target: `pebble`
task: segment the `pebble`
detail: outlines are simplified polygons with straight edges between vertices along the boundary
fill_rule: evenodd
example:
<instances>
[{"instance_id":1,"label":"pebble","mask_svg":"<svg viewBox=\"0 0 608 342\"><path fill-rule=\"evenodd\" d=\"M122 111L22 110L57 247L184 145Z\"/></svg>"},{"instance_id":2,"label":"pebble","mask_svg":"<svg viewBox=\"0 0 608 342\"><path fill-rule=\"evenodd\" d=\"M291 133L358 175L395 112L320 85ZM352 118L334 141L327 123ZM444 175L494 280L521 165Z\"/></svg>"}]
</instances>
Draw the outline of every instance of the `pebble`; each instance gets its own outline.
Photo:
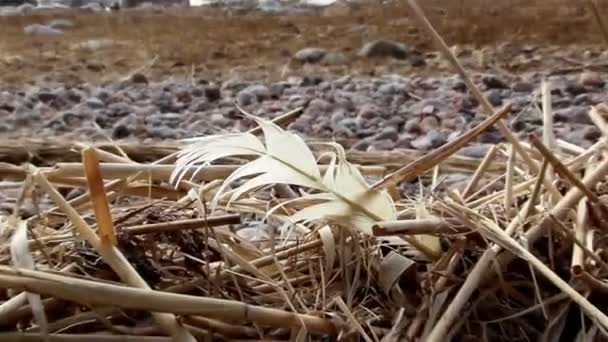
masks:
<instances>
[{"instance_id":1,"label":"pebble","mask_svg":"<svg viewBox=\"0 0 608 342\"><path fill-rule=\"evenodd\" d=\"M73 22L70 21L65 19L56 19L47 23L46 26L50 28L63 31L74 26Z\"/></svg>"},{"instance_id":2,"label":"pebble","mask_svg":"<svg viewBox=\"0 0 608 342\"><path fill-rule=\"evenodd\" d=\"M88 107L92 109L99 109L104 108L105 105L103 101L98 98L92 97L88 99L85 102Z\"/></svg>"},{"instance_id":3,"label":"pebble","mask_svg":"<svg viewBox=\"0 0 608 342\"><path fill-rule=\"evenodd\" d=\"M423 133L427 133L433 130L439 129L440 128L440 124L439 120L436 116L432 115L427 115L421 119L419 125L420 129Z\"/></svg>"},{"instance_id":4,"label":"pebble","mask_svg":"<svg viewBox=\"0 0 608 342\"><path fill-rule=\"evenodd\" d=\"M458 154L469 157L474 158L480 159L484 158L487 153L489 149L489 145L478 144L474 144L474 145L467 146L461 149L458 153Z\"/></svg>"},{"instance_id":5,"label":"pebble","mask_svg":"<svg viewBox=\"0 0 608 342\"><path fill-rule=\"evenodd\" d=\"M494 75L484 75L481 80L484 85L489 89L508 89L509 87L505 82L496 76Z\"/></svg>"},{"instance_id":6,"label":"pebble","mask_svg":"<svg viewBox=\"0 0 608 342\"><path fill-rule=\"evenodd\" d=\"M437 130L432 130L427 133L412 141L411 144L414 148L421 150L426 151L439 147L447 142L447 138L444 134Z\"/></svg>"},{"instance_id":7,"label":"pebble","mask_svg":"<svg viewBox=\"0 0 608 342\"><path fill-rule=\"evenodd\" d=\"M213 102L217 101L221 99L221 91L219 87L215 86L205 86L203 92L205 97L209 102Z\"/></svg>"},{"instance_id":8,"label":"pebble","mask_svg":"<svg viewBox=\"0 0 608 342\"><path fill-rule=\"evenodd\" d=\"M381 132L374 136L375 140L389 140L394 141L398 139L399 135L399 134L396 127L389 126L384 128L383 128Z\"/></svg>"},{"instance_id":9,"label":"pebble","mask_svg":"<svg viewBox=\"0 0 608 342\"><path fill-rule=\"evenodd\" d=\"M388 40L376 40L366 43L359 51L357 56L368 58L374 58L378 57L383 58L389 57L397 59L405 59L409 56L410 49L407 45L400 43Z\"/></svg>"},{"instance_id":10,"label":"pebble","mask_svg":"<svg viewBox=\"0 0 608 342\"><path fill-rule=\"evenodd\" d=\"M584 86L595 88L598 88L603 86L605 82L603 78L599 75L599 73L592 71L586 71L582 73L581 74L579 78L580 83Z\"/></svg>"},{"instance_id":11,"label":"pebble","mask_svg":"<svg viewBox=\"0 0 608 342\"><path fill-rule=\"evenodd\" d=\"M570 94L575 95L579 95L585 93L587 91L583 85L582 82L577 82L573 80L569 80L571 81L567 81L565 85L564 90ZM552 92L553 95L558 95L556 94Z\"/></svg>"},{"instance_id":12,"label":"pebble","mask_svg":"<svg viewBox=\"0 0 608 342\"><path fill-rule=\"evenodd\" d=\"M138 73L134 73L134 74L130 76L129 81L136 84L146 84L146 86L149 82L148 79L144 74Z\"/></svg>"},{"instance_id":13,"label":"pebble","mask_svg":"<svg viewBox=\"0 0 608 342\"><path fill-rule=\"evenodd\" d=\"M300 50L294 54L294 59L301 62L306 63L316 63L321 61L327 54L327 50L322 48L312 47L308 47L310 48L305 48Z\"/></svg>"},{"instance_id":14,"label":"pebble","mask_svg":"<svg viewBox=\"0 0 608 342\"><path fill-rule=\"evenodd\" d=\"M532 83L521 81L517 82L515 82L512 87L513 92L530 93L534 91L534 86Z\"/></svg>"},{"instance_id":15,"label":"pebble","mask_svg":"<svg viewBox=\"0 0 608 342\"><path fill-rule=\"evenodd\" d=\"M27 34L37 35L41 35L54 36L61 35L64 33L62 30L51 27L45 25L37 24L33 24L25 27L24 28L24 32Z\"/></svg>"},{"instance_id":16,"label":"pebble","mask_svg":"<svg viewBox=\"0 0 608 342\"><path fill-rule=\"evenodd\" d=\"M422 131L422 128L420 124L420 120L416 118L411 118L413 119L409 119L405 122L404 127L405 132L412 133L417 133Z\"/></svg>"},{"instance_id":17,"label":"pebble","mask_svg":"<svg viewBox=\"0 0 608 342\"><path fill-rule=\"evenodd\" d=\"M345 54L344 54L340 52L330 51L326 53L321 62L325 65L343 65L347 64L349 59L348 58Z\"/></svg>"},{"instance_id":18,"label":"pebble","mask_svg":"<svg viewBox=\"0 0 608 342\"><path fill-rule=\"evenodd\" d=\"M486 97L492 106L498 107L498 106L502 105L503 101L503 98L502 93L500 89L492 89L485 93Z\"/></svg>"},{"instance_id":19,"label":"pebble","mask_svg":"<svg viewBox=\"0 0 608 342\"><path fill-rule=\"evenodd\" d=\"M584 124L592 124L591 120L588 115L589 108L586 106L571 106L562 109L554 110L553 113L555 122L577 123Z\"/></svg>"}]
</instances>

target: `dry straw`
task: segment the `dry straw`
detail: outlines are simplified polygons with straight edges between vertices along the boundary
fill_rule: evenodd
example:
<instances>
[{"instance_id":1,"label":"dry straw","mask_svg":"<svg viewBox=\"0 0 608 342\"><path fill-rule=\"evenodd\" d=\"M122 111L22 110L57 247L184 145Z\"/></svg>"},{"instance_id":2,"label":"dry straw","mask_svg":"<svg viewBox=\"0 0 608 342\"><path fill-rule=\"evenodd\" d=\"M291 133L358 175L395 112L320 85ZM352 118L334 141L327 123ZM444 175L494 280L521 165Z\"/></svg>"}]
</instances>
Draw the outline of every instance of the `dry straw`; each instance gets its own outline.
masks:
<instances>
[{"instance_id":1,"label":"dry straw","mask_svg":"<svg viewBox=\"0 0 608 342\"><path fill-rule=\"evenodd\" d=\"M488 114L483 122L442 147L427 153L408 150L373 152L350 151L336 142L306 140L283 128L304 111L300 107L269 122L242 111L244 120L255 121L258 127L247 132L194 139L171 145L105 144L87 145L58 141L28 141L19 148L0 143L0 175L22 189L14 213L27 202L39 208L25 220L15 221L15 217L0 217L0 288L7 289L0 304L0 341L183 341L206 340L231 341L353 340L378 341L443 341L474 336L491 340L540 340L563 335L568 328L590 338L608 330L602 294L608 293L606 256L608 225L606 202L608 166L603 138L588 149L555 139L549 82L543 82L543 135L518 138L505 122L510 106L495 110L485 98L414 0L408 0L412 12ZM482 160L458 156L458 151L495 125L507 142L491 146ZM603 134L608 134L605 104L590 108L589 117ZM458 186L443 183L452 172L470 176ZM22 166L34 154L47 165ZM75 188L85 192L69 201L63 195ZM405 183L417 184L417 191L403 192L399 187Z\"/></svg>"}]
</instances>

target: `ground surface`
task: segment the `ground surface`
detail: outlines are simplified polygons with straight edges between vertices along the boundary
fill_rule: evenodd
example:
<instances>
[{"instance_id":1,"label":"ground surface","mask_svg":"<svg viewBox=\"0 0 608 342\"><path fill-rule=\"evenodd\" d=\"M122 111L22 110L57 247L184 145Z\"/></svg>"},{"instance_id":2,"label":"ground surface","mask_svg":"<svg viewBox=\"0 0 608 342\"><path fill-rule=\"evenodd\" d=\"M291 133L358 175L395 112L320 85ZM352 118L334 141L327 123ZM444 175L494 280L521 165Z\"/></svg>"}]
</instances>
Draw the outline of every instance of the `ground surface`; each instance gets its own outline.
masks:
<instances>
[{"instance_id":1,"label":"ground surface","mask_svg":"<svg viewBox=\"0 0 608 342\"><path fill-rule=\"evenodd\" d=\"M304 115L288 128L313 137L352 142L358 150L408 148L431 151L484 120L485 114L449 64L432 45L427 32L420 30L402 1L385 4L350 5L338 4L318 10L292 8L282 15L235 8L137 9L99 14L82 10L33 11L26 15L0 16L0 138L60 137L75 140L116 140L159 141L247 129L252 123L241 119L234 101L251 113L271 118L309 103ZM600 27L588 7L563 0L498 2L476 0L456 1L436 0L421 2L428 17L494 106L513 105L507 121L521 137L540 130L539 91L543 78L552 81L556 137L586 147L601 135L586 115L590 106L608 101L606 46ZM378 39L394 41L408 45L406 58L379 57L365 58L358 55L363 45ZM63 33L55 35L25 33L24 28L53 21L62 19ZM323 48L327 56L319 62L301 64L293 58L302 48ZM497 130L489 130L475 143L492 144L503 139ZM608 13L608 1L599 3L600 13ZM484 155L482 148L474 154Z\"/></svg>"},{"instance_id":2,"label":"ground surface","mask_svg":"<svg viewBox=\"0 0 608 342\"><path fill-rule=\"evenodd\" d=\"M47 79L58 79L70 82L108 80L151 64L148 75L161 78L185 76L203 77L280 78L285 75L285 66L294 52L304 47L317 46L344 53L348 60L322 70L340 74L358 72L366 73L391 71L406 74L413 72L404 63L365 61L355 58L355 53L364 43L377 38L390 39L413 45L424 52L432 51L427 34L421 32L410 18L404 1L394 2L381 6L372 4L360 7L337 5L321 10L298 14L270 15L259 12L212 9L174 9L166 11L132 10L116 14L85 13L79 11L0 17L0 81L16 85ZM512 56L500 49L505 43L568 47L582 54L590 45L602 46L604 42L593 17L582 2L574 3L564 0L525 1L451 0L421 1L430 19L449 44L471 44L476 47L490 46L497 63L508 64ZM24 27L33 23L42 23L53 18L69 19L76 25L58 37L33 37L22 32ZM290 73L302 72L297 68L289 68ZM604 1L599 4L603 11L608 3ZM98 45L91 48L84 47L82 43ZM509 71L515 71L523 66L517 65ZM111 39L112 44L98 43ZM431 65L426 69L437 70L436 66ZM525 67L538 68L537 63Z\"/></svg>"}]
</instances>

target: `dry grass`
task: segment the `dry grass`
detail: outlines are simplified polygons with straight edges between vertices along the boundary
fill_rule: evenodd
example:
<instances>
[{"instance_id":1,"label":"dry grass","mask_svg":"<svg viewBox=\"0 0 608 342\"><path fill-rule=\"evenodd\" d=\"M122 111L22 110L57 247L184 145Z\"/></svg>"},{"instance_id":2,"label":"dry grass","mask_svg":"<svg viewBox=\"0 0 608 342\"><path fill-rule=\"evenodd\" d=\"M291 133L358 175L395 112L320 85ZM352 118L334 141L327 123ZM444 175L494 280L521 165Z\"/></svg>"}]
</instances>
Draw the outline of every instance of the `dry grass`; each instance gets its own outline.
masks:
<instances>
[{"instance_id":1,"label":"dry grass","mask_svg":"<svg viewBox=\"0 0 608 342\"><path fill-rule=\"evenodd\" d=\"M347 190L325 184L313 189L345 190L335 197L349 204L346 216L380 217L370 199L386 191L385 201L395 213L391 220L375 221L370 234L361 234L362 220L350 222L343 217L307 222L299 234L278 235L276 229L295 213L316 205L325 197L310 198L304 186L291 186L285 178L260 189L252 189L228 204L222 182L255 160L222 154L221 165L205 165L195 179L169 182L176 168L192 173L196 165L184 164L177 146L83 146L79 144L36 142L17 150L8 145L0 150L2 159L24 164L3 163L0 174L20 190L14 200L14 215L0 216L0 288L7 289L0 296L1 341L70 341L82 339L99 341L286 340L444 341L448 339L505 341L599 339L608 328L606 300L608 269L606 257L608 226L608 163L605 136L587 151L553 139L549 92L545 91L544 139L531 135L527 141L519 141L500 120L510 106L498 111L486 104L487 120L448 144L424 156L410 151L348 154L347 158L369 183L355 202ZM482 161L458 157L456 151L491 125L499 125L509 142L494 146ZM482 103L488 103L414 2L409 0L430 35ZM472 175L462 189L442 185L441 176L455 172ZM607 106L589 108L592 121L605 132ZM398 192L397 184L415 180L421 191L417 194ZM23 221L15 215L29 202L38 210ZM67 201L62 194L74 187L91 190ZM243 237L243 226L255 227L260 238ZM333 164L319 160L319 171L333 170ZM290 113L277 119L284 126L297 115ZM20 241L24 231L14 227L26 227L30 240ZM310 154L319 157L325 150L314 150ZM319 184L309 178L298 183ZM506 179L506 183L490 185L498 179ZM231 191L248 184L237 183Z\"/></svg>"}]
</instances>

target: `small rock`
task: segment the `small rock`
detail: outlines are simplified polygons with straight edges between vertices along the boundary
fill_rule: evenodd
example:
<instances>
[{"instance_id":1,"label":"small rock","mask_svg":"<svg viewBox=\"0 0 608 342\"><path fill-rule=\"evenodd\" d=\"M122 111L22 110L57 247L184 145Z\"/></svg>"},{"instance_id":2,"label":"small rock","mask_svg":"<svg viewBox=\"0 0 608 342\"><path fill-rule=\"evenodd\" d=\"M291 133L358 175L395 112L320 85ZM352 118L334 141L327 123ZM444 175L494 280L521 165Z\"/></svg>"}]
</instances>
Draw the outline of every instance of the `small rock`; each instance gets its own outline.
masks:
<instances>
[{"instance_id":1,"label":"small rock","mask_svg":"<svg viewBox=\"0 0 608 342\"><path fill-rule=\"evenodd\" d=\"M521 81L517 82L515 82L512 87L512 90L516 92L528 93L534 91L534 86L532 83Z\"/></svg>"},{"instance_id":2,"label":"small rock","mask_svg":"<svg viewBox=\"0 0 608 342\"><path fill-rule=\"evenodd\" d=\"M153 127L148 129L148 135L153 138L164 139L175 139L177 138L175 130L172 128L164 126L159 126L161 127Z\"/></svg>"},{"instance_id":3,"label":"small rock","mask_svg":"<svg viewBox=\"0 0 608 342\"><path fill-rule=\"evenodd\" d=\"M467 146L461 149L458 153L459 154L468 157L481 159L484 158L487 153L489 149L489 145L475 144L476 145Z\"/></svg>"},{"instance_id":4,"label":"small rock","mask_svg":"<svg viewBox=\"0 0 608 342\"><path fill-rule=\"evenodd\" d=\"M93 12L102 12L104 9L102 5L98 3L90 3L80 6L80 9Z\"/></svg>"},{"instance_id":5,"label":"small rock","mask_svg":"<svg viewBox=\"0 0 608 342\"><path fill-rule=\"evenodd\" d=\"M149 82L148 79L144 74L140 73L135 73L129 78L130 82L137 84L146 84L146 86Z\"/></svg>"},{"instance_id":6,"label":"small rock","mask_svg":"<svg viewBox=\"0 0 608 342\"><path fill-rule=\"evenodd\" d=\"M62 114L62 119L64 123L68 126L75 127L79 125L84 119L85 121L85 116L81 114L78 114L73 112L67 111Z\"/></svg>"},{"instance_id":7,"label":"small rock","mask_svg":"<svg viewBox=\"0 0 608 342\"><path fill-rule=\"evenodd\" d=\"M421 55L417 54L413 54L410 58L410 62L411 66L416 67L423 67L427 65L425 58Z\"/></svg>"},{"instance_id":8,"label":"small rock","mask_svg":"<svg viewBox=\"0 0 608 342\"><path fill-rule=\"evenodd\" d=\"M386 95L394 95L400 93L401 89L399 85L392 83L387 83L379 86L377 91L381 94Z\"/></svg>"},{"instance_id":9,"label":"small rock","mask_svg":"<svg viewBox=\"0 0 608 342\"><path fill-rule=\"evenodd\" d=\"M584 86L596 88L602 87L605 83L599 73L592 71L584 71L579 77L579 82Z\"/></svg>"},{"instance_id":10,"label":"small rock","mask_svg":"<svg viewBox=\"0 0 608 342\"><path fill-rule=\"evenodd\" d=\"M33 25L29 25L24 28L24 32L27 34L40 35L47 35L51 36L55 35L62 35L64 32L61 30L57 29L47 26L39 24L31 24Z\"/></svg>"},{"instance_id":11,"label":"small rock","mask_svg":"<svg viewBox=\"0 0 608 342\"><path fill-rule=\"evenodd\" d=\"M213 126L221 127L224 128L224 127L228 127L230 123L230 120L223 115L219 113L211 114L210 121Z\"/></svg>"},{"instance_id":12,"label":"small rock","mask_svg":"<svg viewBox=\"0 0 608 342\"><path fill-rule=\"evenodd\" d=\"M496 107L502 105L503 101L503 97L500 89L492 89L489 91L485 93L487 94L485 94L487 98L491 105Z\"/></svg>"},{"instance_id":13,"label":"small rock","mask_svg":"<svg viewBox=\"0 0 608 342\"><path fill-rule=\"evenodd\" d=\"M92 109L100 109L105 107L105 106L104 102L97 98L93 97L86 100L85 102L88 107Z\"/></svg>"},{"instance_id":14,"label":"small rock","mask_svg":"<svg viewBox=\"0 0 608 342\"><path fill-rule=\"evenodd\" d=\"M421 114L425 115L429 115L434 113L435 109L436 108L432 105L427 105L422 108Z\"/></svg>"},{"instance_id":15,"label":"small rock","mask_svg":"<svg viewBox=\"0 0 608 342\"><path fill-rule=\"evenodd\" d=\"M246 106L250 104L255 101L260 102L270 98L270 90L266 86L262 85L252 85L240 91L237 95L237 100L241 105Z\"/></svg>"},{"instance_id":16,"label":"small rock","mask_svg":"<svg viewBox=\"0 0 608 342\"><path fill-rule=\"evenodd\" d=\"M440 124L439 120L436 116L432 115L427 115L420 120L420 125L419 123L422 132L426 133L439 128Z\"/></svg>"},{"instance_id":17,"label":"small rock","mask_svg":"<svg viewBox=\"0 0 608 342\"><path fill-rule=\"evenodd\" d=\"M587 148L591 146L592 142L584 137L588 134L587 133L584 129L574 129L568 133L564 136L564 140L568 142L579 146L583 148Z\"/></svg>"},{"instance_id":18,"label":"small rock","mask_svg":"<svg viewBox=\"0 0 608 342\"><path fill-rule=\"evenodd\" d=\"M572 103L575 105L586 105L590 103L590 98L588 94L579 94L573 99Z\"/></svg>"},{"instance_id":19,"label":"small rock","mask_svg":"<svg viewBox=\"0 0 608 342\"><path fill-rule=\"evenodd\" d=\"M316 63L320 61L324 58L327 53L327 49L312 47L302 49L295 53L294 58L299 61L305 63Z\"/></svg>"},{"instance_id":20,"label":"small rock","mask_svg":"<svg viewBox=\"0 0 608 342\"><path fill-rule=\"evenodd\" d=\"M321 117L327 115L328 115L331 110L331 104L324 100L322 99L316 98L311 100L307 108L306 109L305 114L315 118Z\"/></svg>"},{"instance_id":21,"label":"small rock","mask_svg":"<svg viewBox=\"0 0 608 342\"><path fill-rule=\"evenodd\" d=\"M592 124L592 123L587 113L589 109L585 106L571 106L561 109L555 110L553 113L555 122L580 123L578 124Z\"/></svg>"},{"instance_id":22,"label":"small rock","mask_svg":"<svg viewBox=\"0 0 608 342\"><path fill-rule=\"evenodd\" d=\"M480 135L479 139L478 139L480 143L489 144L497 144L501 142L503 138L502 134L498 131L497 130L493 130L491 131L487 131Z\"/></svg>"},{"instance_id":23,"label":"small rock","mask_svg":"<svg viewBox=\"0 0 608 342\"><path fill-rule=\"evenodd\" d=\"M379 107L373 104L364 104L359 110L357 116L357 117L361 119L366 120L378 117L379 116L381 111Z\"/></svg>"},{"instance_id":24,"label":"small rock","mask_svg":"<svg viewBox=\"0 0 608 342\"><path fill-rule=\"evenodd\" d=\"M323 82L323 78L320 76L304 76L301 81L299 85L302 87L305 87L316 86Z\"/></svg>"},{"instance_id":25,"label":"small rock","mask_svg":"<svg viewBox=\"0 0 608 342\"><path fill-rule=\"evenodd\" d=\"M374 137L377 141L384 140L389 140L393 141L397 140L399 135L397 129L394 127L390 126L382 128L382 131L375 136Z\"/></svg>"},{"instance_id":26,"label":"small rock","mask_svg":"<svg viewBox=\"0 0 608 342\"><path fill-rule=\"evenodd\" d=\"M48 103L53 101L57 99L58 97L57 95L49 92L40 92L37 97L41 102Z\"/></svg>"},{"instance_id":27,"label":"small rock","mask_svg":"<svg viewBox=\"0 0 608 342\"><path fill-rule=\"evenodd\" d=\"M564 88L565 91L570 94L575 95L586 93L587 91L583 85L581 83L573 81L566 81ZM551 93L554 95L556 94Z\"/></svg>"},{"instance_id":28,"label":"small rock","mask_svg":"<svg viewBox=\"0 0 608 342\"><path fill-rule=\"evenodd\" d=\"M271 84L269 88L271 96L274 99L279 99L283 94L285 90L288 86L283 82L278 82Z\"/></svg>"},{"instance_id":29,"label":"small rock","mask_svg":"<svg viewBox=\"0 0 608 342\"><path fill-rule=\"evenodd\" d=\"M112 134L112 139L123 139L129 136L131 133L129 129L125 124L119 123L113 127Z\"/></svg>"},{"instance_id":30,"label":"small rock","mask_svg":"<svg viewBox=\"0 0 608 342\"><path fill-rule=\"evenodd\" d=\"M426 134L412 141L411 144L415 149L422 150L428 150L436 148L441 146L447 142L447 139L444 134L437 130L431 130Z\"/></svg>"},{"instance_id":31,"label":"small rock","mask_svg":"<svg viewBox=\"0 0 608 342\"><path fill-rule=\"evenodd\" d=\"M57 30L64 30L70 28L74 26L73 22L70 21L65 19L56 19L49 22L48 22L46 26Z\"/></svg>"},{"instance_id":32,"label":"small rock","mask_svg":"<svg viewBox=\"0 0 608 342\"><path fill-rule=\"evenodd\" d=\"M393 41L385 40L376 40L366 44L362 47L358 53L358 56L363 57L369 58L380 57L384 58L387 57L391 57L397 59L406 59L410 51L409 47L404 44L398 43Z\"/></svg>"},{"instance_id":33,"label":"small rock","mask_svg":"<svg viewBox=\"0 0 608 342\"><path fill-rule=\"evenodd\" d=\"M590 126L587 126L582 129L583 135L584 138L592 142L596 142L602 135L602 134L599 129L595 126L594 126L588 125Z\"/></svg>"},{"instance_id":34,"label":"small rock","mask_svg":"<svg viewBox=\"0 0 608 342\"><path fill-rule=\"evenodd\" d=\"M463 81L459 79L452 82L451 89L462 93L466 92L467 88L466 83Z\"/></svg>"},{"instance_id":35,"label":"small rock","mask_svg":"<svg viewBox=\"0 0 608 342\"><path fill-rule=\"evenodd\" d=\"M221 97L221 91L219 87L215 86L206 86L203 91L205 97L209 102L213 102L218 101Z\"/></svg>"},{"instance_id":36,"label":"small rock","mask_svg":"<svg viewBox=\"0 0 608 342\"><path fill-rule=\"evenodd\" d=\"M343 65L347 63L348 59L346 55L340 52L335 52L331 51L326 53L321 62L325 65Z\"/></svg>"},{"instance_id":37,"label":"small rock","mask_svg":"<svg viewBox=\"0 0 608 342\"><path fill-rule=\"evenodd\" d=\"M409 134L401 134L398 139L396 143L396 148L405 148L409 149L412 148L411 141L413 140L411 135Z\"/></svg>"},{"instance_id":38,"label":"small rock","mask_svg":"<svg viewBox=\"0 0 608 342\"><path fill-rule=\"evenodd\" d=\"M418 119L412 118L413 119L408 119L404 125L404 130L409 133L418 133L422 131L422 128Z\"/></svg>"},{"instance_id":39,"label":"small rock","mask_svg":"<svg viewBox=\"0 0 608 342\"><path fill-rule=\"evenodd\" d=\"M496 76L494 75L484 75L481 80L484 85L489 89L507 89L509 88L507 84Z\"/></svg>"}]
</instances>

